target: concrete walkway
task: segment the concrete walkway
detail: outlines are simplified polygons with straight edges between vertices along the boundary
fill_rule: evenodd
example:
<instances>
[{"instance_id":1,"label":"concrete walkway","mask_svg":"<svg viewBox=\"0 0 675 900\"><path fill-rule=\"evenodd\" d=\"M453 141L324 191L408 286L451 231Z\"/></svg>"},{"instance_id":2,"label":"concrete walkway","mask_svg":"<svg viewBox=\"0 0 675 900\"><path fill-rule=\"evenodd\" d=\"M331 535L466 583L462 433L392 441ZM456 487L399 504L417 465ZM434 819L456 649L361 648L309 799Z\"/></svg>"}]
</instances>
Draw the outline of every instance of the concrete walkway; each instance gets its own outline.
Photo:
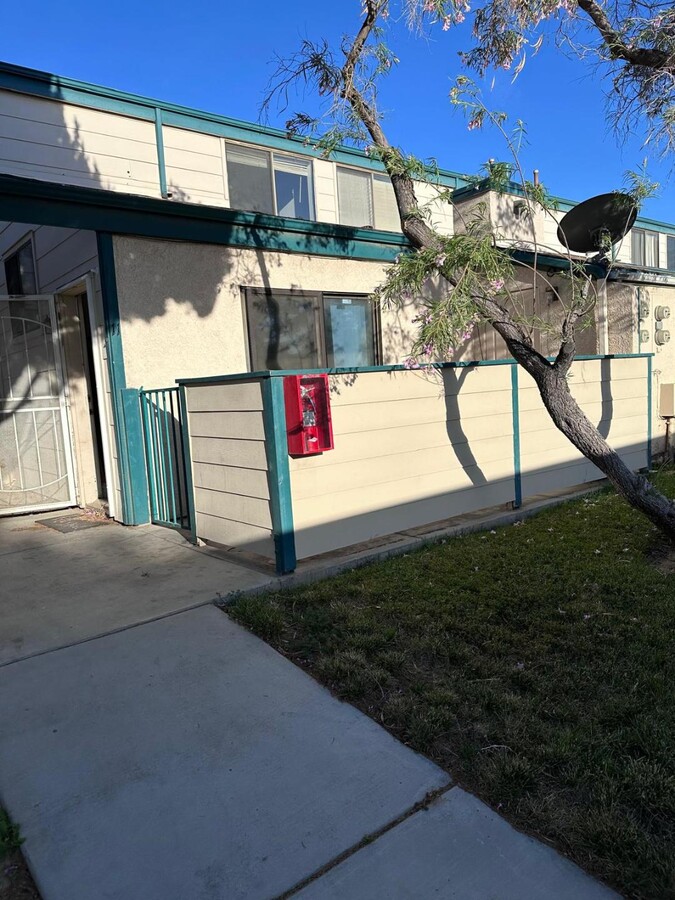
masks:
<instances>
[{"instance_id":1,"label":"concrete walkway","mask_svg":"<svg viewBox=\"0 0 675 900\"><path fill-rule=\"evenodd\" d=\"M11 560L0 585L14 628L19 622L24 643L0 669L0 800L23 828L25 854L45 900L259 900L284 896L365 900L443 897L474 900L599 900L615 896L547 847L520 834L476 799L450 784L447 774L398 742L354 708L340 702L297 667L238 626L208 602L216 595L268 577L181 547L170 533L147 532L144 552L126 543L127 530L116 538L114 526L103 526L31 546L31 531L17 532L0 547L0 566ZM43 560L47 559L56 580L50 590ZM118 607L115 602L117 582L125 587ZM32 560L33 580L21 569ZM41 598L30 586L44 581ZM73 646L50 649L70 639ZM105 626L115 632L96 637Z\"/></svg>"}]
</instances>

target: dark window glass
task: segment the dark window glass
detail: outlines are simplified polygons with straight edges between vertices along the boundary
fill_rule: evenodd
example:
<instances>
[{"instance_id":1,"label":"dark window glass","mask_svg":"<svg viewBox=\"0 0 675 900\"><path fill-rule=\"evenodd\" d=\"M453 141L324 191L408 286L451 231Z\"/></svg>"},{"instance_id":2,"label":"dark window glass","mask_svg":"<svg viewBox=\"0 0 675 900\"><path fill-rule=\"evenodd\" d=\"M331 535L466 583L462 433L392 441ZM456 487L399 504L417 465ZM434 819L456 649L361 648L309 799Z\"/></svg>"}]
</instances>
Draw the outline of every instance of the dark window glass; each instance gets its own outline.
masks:
<instances>
[{"instance_id":1,"label":"dark window glass","mask_svg":"<svg viewBox=\"0 0 675 900\"><path fill-rule=\"evenodd\" d=\"M241 147L227 144L226 148L227 168L230 206L235 209L274 214L274 206L270 166L270 156L268 152L246 147Z\"/></svg>"},{"instance_id":2,"label":"dark window glass","mask_svg":"<svg viewBox=\"0 0 675 900\"><path fill-rule=\"evenodd\" d=\"M305 160L289 157L274 155L274 171L277 211L277 215L295 218L313 219L312 210L310 164Z\"/></svg>"},{"instance_id":3,"label":"dark window glass","mask_svg":"<svg viewBox=\"0 0 675 900\"><path fill-rule=\"evenodd\" d=\"M667 236L667 268L672 271L675 271L675 237L671 236Z\"/></svg>"},{"instance_id":4,"label":"dark window glass","mask_svg":"<svg viewBox=\"0 0 675 900\"><path fill-rule=\"evenodd\" d=\"M5 276L7 284L7 291L9 295L37 294L34 261L31 241L27 241L18 250L5 260Z\"/></svg>"},{"instance_id":5,"label":"dark window glass","mask_svg":"<svg viewBox=\"0 0 675 900\"><path fill-rule=\"evenodd\" d=\"M252 370L266 370L315 368L320 365L319 348L318 297L314 295L298 295L270 292L247 291L248 323Z\"/></svg>"}]
</instances>

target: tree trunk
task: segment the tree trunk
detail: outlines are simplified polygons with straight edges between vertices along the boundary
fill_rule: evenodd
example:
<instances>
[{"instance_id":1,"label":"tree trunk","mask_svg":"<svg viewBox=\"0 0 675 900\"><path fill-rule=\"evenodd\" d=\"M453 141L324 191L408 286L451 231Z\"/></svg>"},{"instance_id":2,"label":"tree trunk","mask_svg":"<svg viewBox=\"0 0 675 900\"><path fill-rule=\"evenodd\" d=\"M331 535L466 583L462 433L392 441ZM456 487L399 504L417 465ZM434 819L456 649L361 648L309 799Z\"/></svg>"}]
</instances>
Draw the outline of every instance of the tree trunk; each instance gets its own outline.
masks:
<instances>
[{"instance_id":1,"label":"tree trunk","mask_svg":"<svg viewBox=\"0 0 675 900\"><path fill-rule=\"evenodd\" d=\"M620 494L633 506L646 515L671 541L675 541L675 504L657 491L645 477L631 471L616 452L607 443L583 412L571 394L566 377L552 366L546 371L537 371L533 376L545 406L556 426L584 456L598 467L612 483Z\"/></svg>"}]
</instances>

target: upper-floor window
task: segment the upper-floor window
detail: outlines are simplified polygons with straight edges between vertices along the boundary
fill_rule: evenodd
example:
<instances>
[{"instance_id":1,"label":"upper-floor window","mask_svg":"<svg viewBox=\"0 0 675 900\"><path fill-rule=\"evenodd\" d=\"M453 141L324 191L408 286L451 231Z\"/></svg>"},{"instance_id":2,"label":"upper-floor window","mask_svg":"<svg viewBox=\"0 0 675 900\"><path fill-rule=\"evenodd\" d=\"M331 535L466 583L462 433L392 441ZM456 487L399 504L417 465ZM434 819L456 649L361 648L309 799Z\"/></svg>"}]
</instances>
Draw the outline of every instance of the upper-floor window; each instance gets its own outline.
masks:
<instances>
[{"instance_id":1,"label":"upper-floor window","mask_svg":"<svg viewBox=\"0 0 675 900\"><path fill-rule=\"evenodd\" d=\"M36 294L37 290L34 259L32 244L30 238L4 260L5 277L8 295L17 295Z\"/></svg>"},{"instance_id":2,"label":"upper-floor window","mask_svg":"<svg viewBox=\"0 0 675 900\"><path fill-rule=\"evenodd\" d=\"M230 204L232 208L311 220L315 218L310 160L251 147L227 143L226 148L227 169Z\"/></svg>"},{"instance_id":3,"label":"upper-floor window","mask_svg":"<svg viewBox=\"0 0 675 900\"><path fill-rule=\"evenodd\" d=\"M652 268L659 268L659 233L648 231L641 229L633 229L631 233L631 261L633 264Z\"/></svg>"},{"instance_id":4,"label":"upper-floor window","mask_svg":"<svg viewBox=\"0 0 675 900\"><path fill-rule=\"evenodd\" d=\"M339 215L340 224L358 227L371 227L388 231L401 231L400 218L392 185L389 176L360 170L336 166Z\"/></svg>"},{"instance_id":5,"label":"upper-floor window","mask_svg":"<svg viewBox=\"0 0 675 900\"><path fill-rule=\"evenodd\" d=\"M377 315L373 301L367 296L255 289L249 288L245 293L250 356L252 370L304 369L321 367L348 368L375 365L379 362Z\"/></svg>"},{"instance_id":6,"label":"upper-floor window","mask_svg":"<svg viewBox=\"0 0 675 900\"><path fill-rule=\"evenodd\" d=\"M670 236L670 234L667 238L667 268L672 271L675 271L675 236Z\"/></svg>"}]
</instances>

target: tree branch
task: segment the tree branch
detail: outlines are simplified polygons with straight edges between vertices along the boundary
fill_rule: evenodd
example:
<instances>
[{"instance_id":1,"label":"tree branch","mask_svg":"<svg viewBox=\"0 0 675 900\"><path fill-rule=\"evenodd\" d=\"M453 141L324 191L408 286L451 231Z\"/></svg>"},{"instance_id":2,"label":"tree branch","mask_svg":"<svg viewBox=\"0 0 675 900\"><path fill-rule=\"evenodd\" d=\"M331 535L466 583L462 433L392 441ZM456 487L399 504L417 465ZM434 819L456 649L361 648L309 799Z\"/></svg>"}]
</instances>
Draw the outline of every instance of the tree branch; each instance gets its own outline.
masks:
<instances>
[{"instance_id":1,"label":"tree branch","mask_svg":"<svg viewBox=\"0 0 675 900\"><path fill-rule=\"evenodd\" d=\"M674 67L672 56L658 49L645 47L632 47L627 44L621 35L613 26L604 9L594 0L577 0L577 4L590 18L600 33L613 59L622 59L632 65L672 72Z\"/></svg>"}]
</instances>

